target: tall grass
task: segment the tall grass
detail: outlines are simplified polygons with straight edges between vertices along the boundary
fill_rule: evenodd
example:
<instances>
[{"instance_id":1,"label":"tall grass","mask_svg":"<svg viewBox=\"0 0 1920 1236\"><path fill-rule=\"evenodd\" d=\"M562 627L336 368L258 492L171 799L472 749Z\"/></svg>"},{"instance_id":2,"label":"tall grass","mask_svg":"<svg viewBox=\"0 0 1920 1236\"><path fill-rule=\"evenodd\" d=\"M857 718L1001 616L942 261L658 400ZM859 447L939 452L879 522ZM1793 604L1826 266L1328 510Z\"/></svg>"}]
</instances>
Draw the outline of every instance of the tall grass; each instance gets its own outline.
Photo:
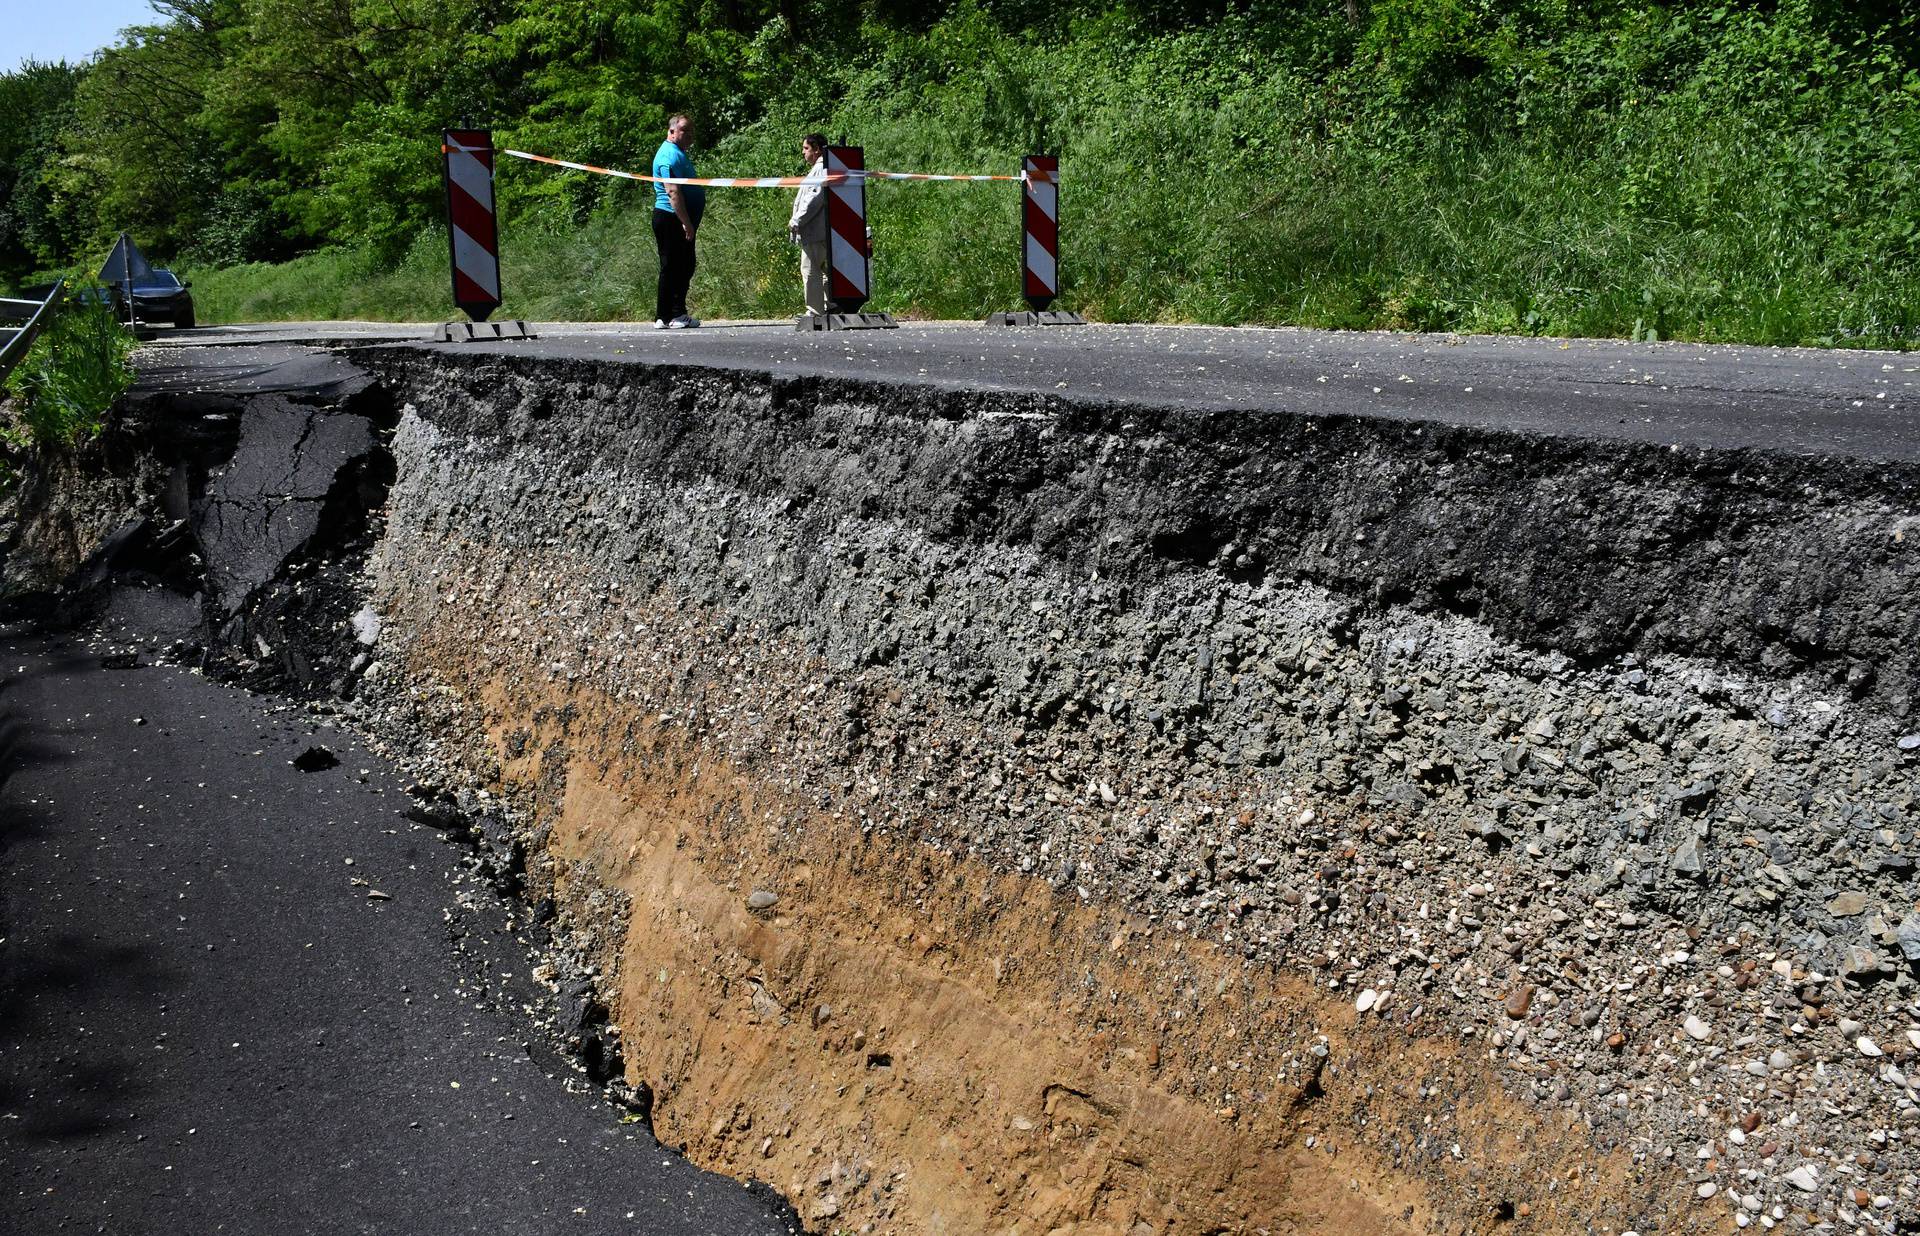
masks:
<instances>
[{"instance_id":1,"label":"tall grass","mask_svg":"<svg viewBox=\"0 0 1920 1236\"><path fill-rule=\"evenodd\" d=\"M7 378L5 414L0 417L0 450L70 445L97 435L113 402L133 384L135 373L128 359L136 341L104 303L74 298L56 308L22 364Z\"/></svg>"},{"instance_id":2,"label":"tall grass","mask_svg":"<svg viewBox=\"0 0 1920 1236\"><path fill-rule=\"evenodd\" d=\"M25 459L32 451L63 448L90 440L100 432L110 407L133 383L135 375L129 359L136 341L104 303L71 299L56 310L26 356L0 389L0 498L11 494L19 480ZM74 290L85 282L84 276L67 274Z\"/></svg>"},{"instance_id":3,"label":"tall grass","mask_svg":"<svg viewBox=\"0 0 1920 1236\"><path fill-rule=\"evenodd\" d=\"M1643 47L1579 42L1409 101L1241 21L1156 38L1115 32L1052 44L1029 42L965 14L841 77L829 116L798 99L699 155L707 175L792 172L797 134L816 127L863 144L870 168L1011 172L1031 149L1062 153L1062 304L1106 320L1185 321L1912 347L1920 329L1920 76L1880 50L1844 52L1821 40L1789 3L1779 14ZM867 190L875 246L873 307L907 315L966 318L1018 305L1018 187L877 182ZM584 220L556 219L515 203L552 201L515 183L572 173L512 161L502 168L506 313L542 319L643 319L651 316L654 261L645 191L624 186ZM312 317L435 318L450 313L444 232L428 231L397 266L332 251L280 266L195 272L206 320ZM784 239L785 192L714 190L692 300L705 316L772 316L800 307L795 255Z\"/></svg>"}]
</instances>

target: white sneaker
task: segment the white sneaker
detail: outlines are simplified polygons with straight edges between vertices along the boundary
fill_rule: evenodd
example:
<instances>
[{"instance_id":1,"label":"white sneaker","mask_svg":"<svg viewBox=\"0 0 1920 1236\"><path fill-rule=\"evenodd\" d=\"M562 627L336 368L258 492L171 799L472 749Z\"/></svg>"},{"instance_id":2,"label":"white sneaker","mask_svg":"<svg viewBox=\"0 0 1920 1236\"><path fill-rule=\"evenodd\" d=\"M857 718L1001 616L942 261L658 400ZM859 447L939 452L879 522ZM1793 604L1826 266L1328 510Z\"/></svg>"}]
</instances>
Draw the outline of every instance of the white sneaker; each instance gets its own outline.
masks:
<instances>
[{"instance_id":1,"label":"white sneaker","mask_svg":"<svg viewBox=\"0 0 1920 1236\"><path fill-rule=\"evenodd\" d=\"M666 324L666 329L686 329L698 327L701 322L697 319L683 314L675 318Z\"/></svg>"},{"instance_id":2,"label":"white sneaker","mask_svg":"<svg viewBox=\"0 0 1920 1236\"><path fill-rule=\"evenodd\" d=\"M653 324L653 329L658 330L668 329L668 322L662 319L656 319Z\"/></svg>"}]
</instances>

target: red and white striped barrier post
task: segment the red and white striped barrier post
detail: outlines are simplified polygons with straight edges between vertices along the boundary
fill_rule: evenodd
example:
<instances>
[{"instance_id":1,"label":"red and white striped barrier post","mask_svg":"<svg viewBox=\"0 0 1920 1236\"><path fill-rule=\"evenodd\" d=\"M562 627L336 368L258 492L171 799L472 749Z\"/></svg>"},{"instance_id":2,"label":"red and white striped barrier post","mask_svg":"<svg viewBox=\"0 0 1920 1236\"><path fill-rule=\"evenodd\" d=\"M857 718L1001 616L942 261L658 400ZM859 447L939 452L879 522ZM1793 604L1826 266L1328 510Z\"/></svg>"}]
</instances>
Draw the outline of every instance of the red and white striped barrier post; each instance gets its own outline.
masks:
<instances>
[{"instance_id":1,"label":"red and white striped barrier post","mask_svg":"<svg viewBox=\"0 0 1920 1236\"><path fill-rule=\"evenodd\" d=\"M1023 160L1024 183L1023 202L1023 290L1026 301L1036 313L1047 310L1058 291L1058 156L1032 155Z\"/></svg>"},{"instance_id":2,"label":"red and white striped barrier post","mask_svg":"<svg viewBox=\"0 0 1920 1236\"><path fill-rule=\"evenodd\" d=\"M890 315L861 312L870 292L870 266L871 248L866 220L866 182L862 147L829 145L826 154L826 168L829 178L827 213L829 237L828 286L828 314L823 318L802 318L799 329L839 329L890 328L896 326Z\"/></svg>"},{"instance_id":3,"label":"red and white striped barrier post","mask_svg":"<svg viewBox=\"0 0 1920 1236\"><path fill-rule=\"evenodd\" d=\"M499 243L493 187L494 155L490 130L448 129L443 136L443 170L446 190L454 303L471 319L468 323L448 323L442 327L440 337L445 340L526 336L525 323L495 324L483 330L475 330L501 305Z\"/></svg>"},{"instance_id":4,"label":"red and white striped barrier post","mask_svg":"<svg viewBox=\"0 0 1920 1236\"><path fill-rule=\"evenodd\" d=\"M988 325L1048 325L1085 324L1080 315L1049 309L1059 290L1059 157L1055 155L1029 155L1023 161L1022 262L1023 296L1031 308L1027 313L994 313L985 320Z\"/></svg>"},{"instance_id":5,"label":"red and white striped barrier post","mask_svg":"<svg viewBox=\"0 0 1920 1236\"><path fill-rule=\"evenodd\" d=\"M490 130L447 130L443 145L453 283L454 303L476 322L485 321L500 304L499 251L493 187L494 157Z\"/></svg>"},{"instance_id":6,"label":"red and white striped barrier post","mask_svg":"<svg viewBox=\"0 0 1920 1236\"><path fill-rule=\"evenodd\" d=\"M865 179L843 179L829 186L828 221L830 243L829 306L836 312L857 313L868 297L870 246L866 234ZM864 151L860 147L829 146L826 157L828 177L864 170Z\"/></svg>"}]
</instances>

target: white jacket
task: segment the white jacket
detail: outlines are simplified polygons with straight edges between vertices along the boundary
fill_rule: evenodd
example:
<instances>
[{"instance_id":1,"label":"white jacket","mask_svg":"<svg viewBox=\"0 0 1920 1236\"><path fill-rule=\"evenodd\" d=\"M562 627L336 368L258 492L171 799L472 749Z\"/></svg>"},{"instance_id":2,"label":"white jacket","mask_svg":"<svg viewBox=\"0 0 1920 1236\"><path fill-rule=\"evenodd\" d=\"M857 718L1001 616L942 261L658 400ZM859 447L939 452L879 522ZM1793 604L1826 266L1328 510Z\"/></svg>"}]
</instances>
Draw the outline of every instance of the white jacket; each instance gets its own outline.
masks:
<instances>
[{"instance_id":1,"label":"white jacket","mask_svg":"<svg viewBox=\"0 0 1920 1236\"><path fill-rule=\"evenodd\" d=\"M789 232L803 243L824 244L828 238L826 166L824 157L816 161L806 174L805 181L797 191L789 222Z\"/></svg>"}]
</instances>

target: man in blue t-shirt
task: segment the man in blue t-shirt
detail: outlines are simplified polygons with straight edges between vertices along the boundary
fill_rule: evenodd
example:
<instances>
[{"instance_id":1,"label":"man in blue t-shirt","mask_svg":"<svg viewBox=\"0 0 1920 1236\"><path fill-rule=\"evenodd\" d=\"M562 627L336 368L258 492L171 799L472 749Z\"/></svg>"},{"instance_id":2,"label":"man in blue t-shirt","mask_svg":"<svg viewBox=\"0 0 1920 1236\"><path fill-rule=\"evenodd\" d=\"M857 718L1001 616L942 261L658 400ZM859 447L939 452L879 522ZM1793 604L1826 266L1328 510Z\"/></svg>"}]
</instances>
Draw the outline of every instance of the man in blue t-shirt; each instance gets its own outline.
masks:
<instances>
[{"instance_id":1,"label":"man in blue t-shirt","mask_svg":"<svg viewBox=\"0 0 1920 1236\"><path fill-rule=\"evenodd\" d=\"M687 291L696 266L695 238L704 210L705 192L703 187L656 183L652 225L659 257L655 329L681 329L699 326L699 321L688 314ZM691 178L697 174L687 150L692 140L692 123L686 114L676 114L669 118L666 140L661 143L653 159L651 175L661 178Z\"/></svg>"}]
</instances>

